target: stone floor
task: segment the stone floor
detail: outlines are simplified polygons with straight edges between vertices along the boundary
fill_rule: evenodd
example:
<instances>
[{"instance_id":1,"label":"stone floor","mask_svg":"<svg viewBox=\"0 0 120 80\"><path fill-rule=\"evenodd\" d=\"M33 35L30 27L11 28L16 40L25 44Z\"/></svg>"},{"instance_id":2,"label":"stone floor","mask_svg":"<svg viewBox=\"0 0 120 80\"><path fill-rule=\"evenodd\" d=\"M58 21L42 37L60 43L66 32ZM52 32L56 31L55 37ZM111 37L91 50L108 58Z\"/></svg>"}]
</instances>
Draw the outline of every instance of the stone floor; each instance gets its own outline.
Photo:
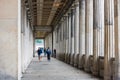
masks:
<instances>
[{"instance_id":1,"label":"stone floor","mask_svg":"<svg viewBox=\"0 0 120 80\"><path fill-rule=\"evenodd\" d=\"M75 68L67 64L56 59L52 58L51 61L47 61L45 56L44 58L43 56L42 61L39 62L37 59L37 58L38 57L34 58L26 71L23 75L22 80L101 80L97 78L96 78L89 74L85 72Z\"/></svg>"}]
</instances>

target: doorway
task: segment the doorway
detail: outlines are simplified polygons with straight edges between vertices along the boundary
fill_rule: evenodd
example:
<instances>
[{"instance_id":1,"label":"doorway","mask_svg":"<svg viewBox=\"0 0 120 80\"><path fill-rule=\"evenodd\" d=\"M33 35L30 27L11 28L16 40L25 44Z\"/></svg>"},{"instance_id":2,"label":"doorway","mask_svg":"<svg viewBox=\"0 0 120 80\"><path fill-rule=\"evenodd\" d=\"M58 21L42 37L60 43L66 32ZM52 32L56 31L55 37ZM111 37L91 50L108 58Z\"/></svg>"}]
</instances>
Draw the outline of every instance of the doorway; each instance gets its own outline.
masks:
<instances>
[{"instance_id":1,"label":"doorway","mask_svg":"<svg viewBox=\"0 0 120 80\"><path fill-rule=\"evenodd\" d=\"M41 48L43 53L42 54L43 57L44 53L43 55L44 51L44 39L35 39L35 53L36 51L35 56L37 56L37 52L38 48Z\"/></svg>"}]
</instances>

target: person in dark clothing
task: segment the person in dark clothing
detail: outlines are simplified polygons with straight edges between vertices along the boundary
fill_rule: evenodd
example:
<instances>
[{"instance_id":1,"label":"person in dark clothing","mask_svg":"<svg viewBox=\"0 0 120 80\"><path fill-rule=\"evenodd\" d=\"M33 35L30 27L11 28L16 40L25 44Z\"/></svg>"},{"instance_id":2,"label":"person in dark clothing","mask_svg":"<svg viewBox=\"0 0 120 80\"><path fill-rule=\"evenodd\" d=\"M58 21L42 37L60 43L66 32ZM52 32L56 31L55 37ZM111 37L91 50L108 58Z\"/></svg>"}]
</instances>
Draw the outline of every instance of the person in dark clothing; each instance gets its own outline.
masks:
<instances>
[{"instance_id":1,"label":"person in dark clothing","mask_svg":"<svg viewBox=\"0 0 120 80\"><path fill-rule=\"evenodd\" d=\"M38 57L39 61L41 60L42 56L40 56L42 53L42 49L40 47L37 52L38 53Z\"/></svg>"},{"instance_id":2,"label":"person in dark clothing","mask_svg":"<svg viewBox=\"0 0 120 80\"><path fill-rule=\"evenodd\" d=\"M46 56L46 48L44 48L44 56Z\"/></svg>"},{"instance_id":3,"label":"person in dark clothing","mask_svg":"<svg viewBox=\"0 0 120 80\"><path fill-rule=\"evenodd\" d=\"M51 51L48 46L46 53L47 53L47 58L49 62L50 60Z\"/></svg>"},{"instance_id":4,"label":"person in dark clothing","mask_svg":"<svg viewBox=\"0 0 120 80\"><path fill-rule=\"evenodd\" d=\"M56 59L56 49L54 49L54 56Z\"/></svg>"}]
</instances>

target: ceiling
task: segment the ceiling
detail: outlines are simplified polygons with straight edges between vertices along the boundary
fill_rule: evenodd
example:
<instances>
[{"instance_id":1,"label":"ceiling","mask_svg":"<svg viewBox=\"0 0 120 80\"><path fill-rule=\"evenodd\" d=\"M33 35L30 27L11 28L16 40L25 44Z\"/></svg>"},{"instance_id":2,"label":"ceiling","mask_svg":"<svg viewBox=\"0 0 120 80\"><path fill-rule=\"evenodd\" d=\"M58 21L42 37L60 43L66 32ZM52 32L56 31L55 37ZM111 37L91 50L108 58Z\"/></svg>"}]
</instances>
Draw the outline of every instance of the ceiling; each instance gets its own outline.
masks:
<instances>
[{"instance_id":1,"label":"ceiling","mask_svg":"<svg viewBox=\"0 0 120 80\"><path fill-rule=\"evenodd\" d=\"M49 34L52 30L54 25L56 25L56 24L60 19L63 15L65 13L62 13L66 11L64 10L68 10L66 9L70 7L68 7L72 2L74 0L25 0L25 4L27 11L28 18L33 25L34 26L33 28L35 33L35 37L38 38L43 38Z\"/></svg>"}]
</instances>

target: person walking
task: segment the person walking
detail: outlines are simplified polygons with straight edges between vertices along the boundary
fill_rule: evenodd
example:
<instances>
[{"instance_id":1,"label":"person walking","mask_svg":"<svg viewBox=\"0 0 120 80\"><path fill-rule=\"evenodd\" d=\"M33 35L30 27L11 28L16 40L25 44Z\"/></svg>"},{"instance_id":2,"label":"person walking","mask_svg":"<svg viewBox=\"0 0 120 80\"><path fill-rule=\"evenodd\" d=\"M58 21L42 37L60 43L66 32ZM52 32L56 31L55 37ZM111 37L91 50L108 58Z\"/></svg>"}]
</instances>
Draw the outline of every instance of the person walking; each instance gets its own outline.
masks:
<instances>
[{"instance_id":1,"label":"person walking","mask_svg":"<svg viewBox=\"0 0 120 80\"><path fill-rule=\"evenodd\" d=\"M54 49L54 58L56 58L56 49Z\"/></svg>"},{"instance_id":2,"label":"person walking","mask_svg":"<svg viewBox=\"0 0 120 80\"><path fill-rule=\"evenodd\" d=\"M44 55L46 58L46 48L44 48Z\"/></svg>"},{"instance_id":3,"label":"person walking","mask_svg":"<svg viewBox=\"0 0 120 80\"><path fill-rule=\"evenodd\" d=\"M51 51L49 47L48 47L46 52L47 54L47 58L49 62L50 60Z\"/></svg>"},{"instance_id":4,"label":"person walking","mask_svg":"<svg viewBox=\"0 0 120 80\"><path fill-rule=\"evenodd\" d=\"M37 52L38 54L38 60L40 61L42 57L41 55L42 53L42 49L40 47Z\"/></svg>"}]
</instances>

